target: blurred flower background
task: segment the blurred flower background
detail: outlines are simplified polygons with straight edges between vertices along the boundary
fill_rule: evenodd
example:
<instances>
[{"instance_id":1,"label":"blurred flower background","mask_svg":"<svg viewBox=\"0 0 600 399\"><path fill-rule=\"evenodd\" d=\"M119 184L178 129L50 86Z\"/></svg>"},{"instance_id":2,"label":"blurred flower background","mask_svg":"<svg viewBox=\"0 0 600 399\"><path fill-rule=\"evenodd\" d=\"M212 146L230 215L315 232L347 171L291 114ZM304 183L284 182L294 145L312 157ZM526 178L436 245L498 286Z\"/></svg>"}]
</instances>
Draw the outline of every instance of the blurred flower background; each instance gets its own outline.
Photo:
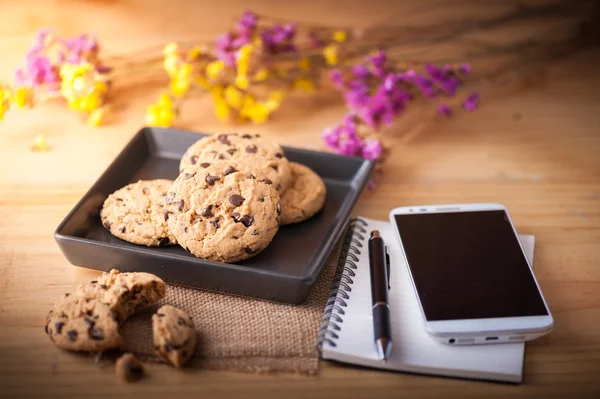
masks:
<instances>
[{"instance_id":1,"label":"blurred flower background","mask_svg":"<svg viewBox=\"0 0 600 399\"><path fill-rule=\"evenodd\" d=\"M422 106L431 103L431 114L442 118L478 109L481 95L468 87L482 86L481 81L493 83L516 68L525 69L563 54L576 46L586 22L576 26L571 35L557 37L550 32L518 41L500 42L480 38L500 27L533 19L570 16L580 22L591 2L558 1L536 6L516 7L509 13L484 20L461 20L414 29L400 22L360 30L281 20L247 11L243 13L230 29L208 42L168 43L141 56L103 58L99 39L86 34L64 38L54 29L44 29L38 33L21 66L17 67L12 84L0 84L0 121L11 108L30 108L48 101L62 101L91 125L100 126L111 111L111 85L143 71L162 70L167 81L155 103L147 105L146 124L165 127L176 125L184 103L189 97L203 93L211 98L216 116L225 123L265 123L287 101L294 101L293 93L302 92L316 96L321 92L337 91L347 108L347 114L337 123L322 130L321 139L326 147L337 153L380 161L385 153L385 137L411 104ZM486 60L503 55L509 61L494 70L486 69ZM49 148L43 136L37 136L33 149L43 151ZM447 42L465 51L448 54L443 47ZM431 59L420 59L423 54L437 54ZM485 96L491 95L493 90L485 90Z\"/></svg>"}]
</instances>

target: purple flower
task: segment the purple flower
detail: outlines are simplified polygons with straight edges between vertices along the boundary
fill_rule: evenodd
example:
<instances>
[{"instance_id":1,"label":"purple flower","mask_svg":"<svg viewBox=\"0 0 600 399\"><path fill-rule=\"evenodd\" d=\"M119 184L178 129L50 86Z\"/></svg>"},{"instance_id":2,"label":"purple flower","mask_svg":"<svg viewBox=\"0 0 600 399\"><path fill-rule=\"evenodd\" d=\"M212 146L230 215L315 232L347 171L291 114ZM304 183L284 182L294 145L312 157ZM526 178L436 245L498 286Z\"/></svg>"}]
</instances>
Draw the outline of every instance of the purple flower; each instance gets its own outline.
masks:
<instances>
[{"instance_id":1,"label":"purple flower","mask_svg":"<svg viewBox=\"0 0 600 399\"><path fill-rule=\"evenodd\" d=\"M235 65L235 57L236 47L233 46L233 36L229 33L225 33L216 37L215 42L215 54L217 58L223 61L226 66L230 67Z\"/></svg>"},{"instance_id":2,"label":"purple flower","mask_svg":"<svg viewBox=\"0 0 600 399\"><path fill-rule=\"evenodd\" d=\"M349 83L350 89L344 93L344 98L347 105L350 109L358 110L359 109L366 105L369 100L368 92L369 90L368 86L365 84L361 86L356 84L356 80Z\"/></svg>"},{"instance_id":3,"label":"purple flower","mask_svg":"<svg viewBox=\"0 0 600 399\"><path fill-rule=\"evenodd\" d=\"M261 34L261 38L267 50L273 54L294 51L296 49L292 42L296 33L296 28L295 24L289 24L285 25L275 25L270 28L265 28Z\"/></svg>"},{"instance_id":4,"label":"purple flower","mask_svg":"<svg viewBox=\"0 0 600 399\"><path fill-rule=\"evenodd\" d=\"M53 35L55 32L55 30L51 28L42 28L44 29L40 29L36 35L34 45L32 49L37 49L35 50L40 51L44 49L46 44L46 39L47 39L49 35Z\"/></svg>"},{"instance_id":5,"label":"purple flower","mask_svg":"<svg viewBox=\"0 0 600 399\"><path fill-rule=\"evenodd\" d=\"M451 117L452 115L452 111L450 107L446 104L442 104L437 108L437 112L441 115L448 117Z\"/></svg>"},{"instance_id":6,"label":"purple flower","mask_svg":"<svg viewBox=\"0 0 600 399\"><path fill-rule=\"evenodd\" d=\"M378 51L376 55L372 56L366 56L365 59L371 63L374 67L384 67L386 63L387 59L385 52L381 51Z\"/></svg>"},{"instance_id":7,"label":"purple flower","mask_svg":"<svg viewBox=\"0 0 600 399\"><path fill-rule=\"evenodd\" d=\"M478 101L480 97L478 93L474 92L466 98L464 102L463 101L463 106L466 110L470 111L474 111L478 106Z\"/></svg>"},{"instance_id":8,"label":"purple flower","mask_svg":"<svg viewBox=\"0 0 600 399\"><path fill-rule=\"evenodd\" d=\"M336 149L339 143L340 137L340 130L339 126L334 127L336 128L327 128L323 131L322 136L323 139L325 143L328 147Z\"/></svg>"},{"instance_id":9,"label":"purple flower","mask_svg":"<svg viewBox=\"0 0 600 399\"><path fill-rule=\"evenodd\" d=\"M383 149L379 141L374 139L370 139L365 141L362 149L362 154L361 154L363 158L371 160L375 160L379 159L383 151Z\"/></svg>"},{"instance_id":10,"label":"purple flower","mask_svg":"<svg viewBox=\"0 0 600 399\"><path fill-rule=\"evenodd\" d=\"M361 149L363 144L361 139L355 136L351 137L347 137L340 141L339 145L336 151L339 154L351 156L355 156L359 153Z\"/></svg>"},{"instance_id":11,"label":"purple flower","mask_svg":"<svg viewBox=\"0 0 600 399\"><path fill-rule=\"evenodd\" d=\"M386 91L390 91L394 88L396 84L400 79L398 75L393 73L390 73L385 76L382 86L382 88Z\"/></svg>"},{"instance_id":12,"label":"purple flower","mask_svg":"<svg viewBox=\"0 0 600 399\"><path fill-rule=\"evenodd\" d=\"M371 74L369 68L364 65L360 64L353 66L352 72L354 77L358 79L364 79L370 76Z\"/></svg>"},{"instance_id":13,"label":"purple flower","mask_svg":"<svg viewBox=\"0 0 600 399\"><path fill-rule=\"evenodd\" d=\"M426 65L425 63L425 69L427 73L431 78L432 80L437 81L444 81L446 76L445 75L440 69L435 66L431 64L427 63Z\"/></svg>"},{"instance_id":14,"label":"purple flower","mask_svg":"<svg viewBox=\"0 0 600 399\"><path fill-rule=\"evenodd\" d=\"M231 47L238 49L244 45L249 43L251 42L251 38L248 36L238 36L238 37L234 39L231 43Z\"/></svg>"},{"instance_id":15,"label":"purple flower","mask_svg":"<svg viewBox=\"0 0 600 399\"><path fill-rule=\"evenodd\" d=\"M237 26L237 30L243 33L249 33L256 27L258 19L256 15L248 10L243 13L238 22Z\"/></svg>"},{"instance_id":16,"label":"purple flower","mask_svg":"<svg viewBox=\"0 0 600 399\"><path fill-rule=\"evenodd\" d=\"M354 138L357 137L357 131L354 113L349 113L351 114L346 115L343 120L342 132L345 136Z\"/></svg>"},{"instance_id":17,"label":"purple flower","mask_svg":"<svg viewBox=\"0 0 600 399\"><path fill-rule=\"evenodd\" d=\"M423 95L429 98L432 98L436 96L435 91L433 87L432 81L424 76L414 73L412 77L412 81L421 91Z\"/></svg>"},{"instance_id":18,"label":"purple flower","mask_svg":"<svg viewBox=\"0 0 600 399\"><path fill-rule=\"evenodd\" d=\"M35 56L29 55L23 68L20 68L15 71L15 81L20 85L32 86L33 87L45 84L55 84L59 82L59 78L57 68L53 66L49 58L45 56L39 55Z\"/></svg>"},{"instance_id":19,"label":"purple flower","mask_svg":"<svg viewBox=\"0 0 600 399\"><path fill-rule=\"evenodd\" d=\"M330 72L330 79L336 89L341 90L344 88L344 80L342 72L338 69L335 69Z\"/></svg>"},{"instance_id":20,"label":"purple flower","mask_svg":"<svg viewBox=\"0 0 600 399\"><path fill-rule=\"evenodd\" d=\"M385 71L386 67L387 59L385 52L381 51L377 51L379 52L374 56L368 56L364 58L370 62L373 68L373 72L375 76L381 77L381 76L385 75Z\"/></svg>"},{"instance_id":21,"label":"purple flower","mask_svg":"<svg viewBox=\"0 0 600 399\"><path fill-rule=\"evenodd\" d=\"M227 49L231 46L232 42L232 37L230 33L223 33L225 34L218 35L215 39L215 47L219 49Z\"/></svg>"},{"instance_id":22,"label":"purple flower","mask_svg":"<svg viewBox=\"0 0 600 399\"><path fill-rule=\"evenodd\" d=\"M72 38L64 39L61 41L65 48L67 53L69 54L67 58L67 62L75 64L80 63L82 59L90 53L98 50L98 44L97 40L93 37L85 34L80 35Z\"/></svg>"},{"instance_id":23,"label":"purple flower","mask_svg":"<svg viewBox=\"0 0 600 399\"><path fill-rule=\"evenodd\" d=\"M459 71L464 74L470 74L472 70L472 68L470 64L463 64L459 67Z\"/></svg>"},{"instance_id":24,"label":"purple flower","mask_svg":"<svg viewBox=\"0 0 600 399\"><path fill-rule=\"evenodd\" d=\"M290 23L285 25L284 25L281 30L282 34L283 34L284 40L293 40L295 36L296 32L296 24L294 23Z\"/></svg>"}]
</instances>

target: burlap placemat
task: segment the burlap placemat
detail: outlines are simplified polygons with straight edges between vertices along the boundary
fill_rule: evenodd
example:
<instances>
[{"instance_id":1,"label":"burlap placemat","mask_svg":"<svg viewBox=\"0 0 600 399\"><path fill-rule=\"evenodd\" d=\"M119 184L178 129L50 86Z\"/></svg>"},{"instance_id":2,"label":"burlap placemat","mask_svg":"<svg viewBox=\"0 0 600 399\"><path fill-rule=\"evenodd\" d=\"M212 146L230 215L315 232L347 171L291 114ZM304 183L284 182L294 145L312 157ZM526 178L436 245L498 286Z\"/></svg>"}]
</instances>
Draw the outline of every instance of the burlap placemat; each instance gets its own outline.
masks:
<instances>
[{"instance_id":1,"label":"burlap placemat","mask_svg":"<svg viewBox=\"0 0 600 399\"><path fill-rule=\"evenodd\" d=\"M169 304L187 311L193 319L196 325L199 343L196 348L195 357L190 363L191 367L218 369L253 372L283 372L314 373L318 371L318 353L315 346L325 304L330 292L331 283L334 277L340 250L339 243L306 301L303 305L288 305L168 285L166 296L158 305L134 317L124 326L125 350L132 352L147 360L157 360L153 352L151 325L151 316L161 304Z\"/></svg>"}]
</instances>

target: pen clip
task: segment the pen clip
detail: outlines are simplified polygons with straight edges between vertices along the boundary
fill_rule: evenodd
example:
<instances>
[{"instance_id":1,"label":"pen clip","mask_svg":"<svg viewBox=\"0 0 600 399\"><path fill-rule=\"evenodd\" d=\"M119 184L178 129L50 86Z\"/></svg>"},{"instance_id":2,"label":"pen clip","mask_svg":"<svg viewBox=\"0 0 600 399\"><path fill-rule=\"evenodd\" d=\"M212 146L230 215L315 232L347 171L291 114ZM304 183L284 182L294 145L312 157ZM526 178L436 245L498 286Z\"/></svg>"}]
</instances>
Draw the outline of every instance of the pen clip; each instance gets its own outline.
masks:
<instances>
[{"instance_id":1,"label":"pen clip","mask_svg":"<svg viewBox=\"0 0 600 399\"><path fill-rule=\"evenodd\" d=\"M389 252L389 248L386 244L385 248L386 268L387 268L388 288L389 291L391 288L391 268Z\"/></svg>"}]
</instances>

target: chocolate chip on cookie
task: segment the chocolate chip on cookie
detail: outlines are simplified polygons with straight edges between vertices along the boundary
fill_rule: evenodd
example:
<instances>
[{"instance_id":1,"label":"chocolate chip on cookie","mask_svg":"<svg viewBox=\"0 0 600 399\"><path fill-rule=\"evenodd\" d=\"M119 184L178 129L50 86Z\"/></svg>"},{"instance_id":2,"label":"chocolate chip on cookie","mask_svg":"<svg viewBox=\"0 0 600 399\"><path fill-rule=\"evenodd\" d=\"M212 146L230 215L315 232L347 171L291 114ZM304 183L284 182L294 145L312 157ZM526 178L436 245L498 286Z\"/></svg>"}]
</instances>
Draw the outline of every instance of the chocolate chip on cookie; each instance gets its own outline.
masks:
<instances>
[{"instance_id":1,"label":"chocolate chip on cookie","mask_svg":"<svg viewBox=\"0 0 600 399\"><path fill-rule=\"evenodd\" d=\"M217 140L222 143L227 145L231 145L231 142L227 139L227 135L225 134L220 134L217 136Z\"/></svg>"},{"instance_id":2,"label":"chocolate chip on cookie","mask_svg":"<svg viewBox=\"0 0 600 399\"><path fill-rule=\"evenodd\" d=\"M230 166L225 170L224 175L225 176L226 176L230 174L235 172L237 170L231 166Z\"/></svg>"},{"instance_id":3,"label":"chocolate chip on cookie","mask_svg":"<svg viewBox=\"0 0 600 399\"><path fill-rule=\"evenodd\" d=\"M216 176L214 176L206 175L205 182L211 186L212 186L216 183L215 182L220 180L220 178Z\"/></svg>"},{"instance_id":4,"label":"chocolate chip on cookie","mask_svg":"<svg viewBox=\"0 0 600 399\"><path fill-rule=\"evenodd\" d=\"M212 211L212 205L209 205L202 209L200 214L205 217L211 217L214 215Z\"/></svg>"},{"instance_id":5,"label":"chocolate chip on cookie","mask_svg":"<svg viewBox=\"0 0 600 399\"><path fill-rule=\"evenodd\" d=\"M237 194L236 194L229 196L229 202L236 207L241 205L244 201L244 198L241 196Z\"/></svg>"}]
</instances>

